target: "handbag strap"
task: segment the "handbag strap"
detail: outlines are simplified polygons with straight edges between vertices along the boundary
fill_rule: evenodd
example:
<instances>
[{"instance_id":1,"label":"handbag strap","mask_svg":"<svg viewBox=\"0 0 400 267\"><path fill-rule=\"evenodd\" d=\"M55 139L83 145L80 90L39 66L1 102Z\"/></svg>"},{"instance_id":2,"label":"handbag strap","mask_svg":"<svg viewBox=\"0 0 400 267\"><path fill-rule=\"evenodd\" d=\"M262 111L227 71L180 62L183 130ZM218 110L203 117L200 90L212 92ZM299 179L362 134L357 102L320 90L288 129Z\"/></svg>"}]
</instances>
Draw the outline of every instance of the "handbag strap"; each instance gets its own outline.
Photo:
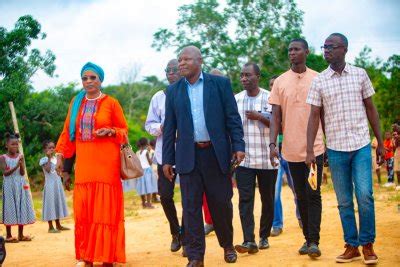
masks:
<instances>
[{"instance_id":1,"label":"handbag strap","mask_svg":"<svg viewBox=\"0 0 400 267\"><path fill-rule=\"evenodd\" d=\"M121 147L128 147L126 146L131 147L128 136L125 132L124 135L123 134L125 141L124 139L125 142L121 144Z\"/></svg>"}]
</instances>

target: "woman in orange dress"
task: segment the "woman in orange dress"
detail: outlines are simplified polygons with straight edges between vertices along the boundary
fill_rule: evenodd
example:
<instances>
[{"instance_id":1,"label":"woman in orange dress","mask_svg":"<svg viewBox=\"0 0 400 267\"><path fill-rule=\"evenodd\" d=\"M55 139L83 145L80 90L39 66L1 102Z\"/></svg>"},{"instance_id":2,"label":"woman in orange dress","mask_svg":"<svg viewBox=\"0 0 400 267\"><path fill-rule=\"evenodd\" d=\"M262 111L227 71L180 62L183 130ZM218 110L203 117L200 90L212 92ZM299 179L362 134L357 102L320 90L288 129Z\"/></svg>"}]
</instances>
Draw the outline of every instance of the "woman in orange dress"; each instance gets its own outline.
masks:
<instances>
[{"instance_id":1,"label":"woman in orange dress","mask_svg":"<svg viewBox=\"0 0 400 267\"><path fill-rule=\"evenodd\" d=\"M75 183L73 197L73 202L75 225L75 246L76 258L79 262L78 266L92 266L94 262L103 262L103 266L110 266L114 263L126 263L125 248L124 206L122 186L120 178L120 145L125 142L127 134L127 124L121 106L117 100L101 92L101 83L104 78L104 71L98 66L89 62L81 69L81 76L84 89L77 96L72 99L64 125L63 131L59 138L56 149L59 158L69 158L76 154L75 175ZM61 171L61 164L57 169Z\"/></svg>"}]
</instances>

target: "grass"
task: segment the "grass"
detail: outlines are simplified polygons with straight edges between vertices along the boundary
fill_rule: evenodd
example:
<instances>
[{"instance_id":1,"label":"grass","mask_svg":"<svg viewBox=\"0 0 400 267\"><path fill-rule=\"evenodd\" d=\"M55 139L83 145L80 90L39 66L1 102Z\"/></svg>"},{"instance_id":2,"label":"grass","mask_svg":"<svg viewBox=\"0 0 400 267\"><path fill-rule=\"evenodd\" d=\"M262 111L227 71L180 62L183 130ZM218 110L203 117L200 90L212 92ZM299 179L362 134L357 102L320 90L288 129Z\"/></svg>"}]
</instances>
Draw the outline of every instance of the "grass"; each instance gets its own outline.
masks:
<instances>
[{"instance_id":1,"label":"grass","mask_svg":"<svg viewBox=\"0 0 400 267\"><path fill-rule=\"evenodd\" d=\"M391 195L392 196L389 196L388 200L394 202L398 202L400 205L400 193L398 190L396 193Z\"/></svg>"}]
</instances>

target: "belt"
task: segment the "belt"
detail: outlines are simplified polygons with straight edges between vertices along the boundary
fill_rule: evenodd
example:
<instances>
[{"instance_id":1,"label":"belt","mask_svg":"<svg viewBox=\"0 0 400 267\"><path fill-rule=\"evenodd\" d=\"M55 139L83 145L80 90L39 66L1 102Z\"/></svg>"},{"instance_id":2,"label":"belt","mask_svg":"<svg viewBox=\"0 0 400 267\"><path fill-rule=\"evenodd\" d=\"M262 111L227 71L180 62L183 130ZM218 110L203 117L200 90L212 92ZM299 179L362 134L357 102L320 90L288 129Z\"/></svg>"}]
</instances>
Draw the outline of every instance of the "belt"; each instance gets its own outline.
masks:
<instances>
[{"instance_id":1,"label":"belt","mask_svg":"<svg viewBox=\"0 0 400 267\"><path fill-rule=\"evenodd\" d=\"M207 148L211 146L212 146L212 145L211 141L206 141L204 142L195 142L196 147L202 149Z\"/></svg>"}]
</instances>

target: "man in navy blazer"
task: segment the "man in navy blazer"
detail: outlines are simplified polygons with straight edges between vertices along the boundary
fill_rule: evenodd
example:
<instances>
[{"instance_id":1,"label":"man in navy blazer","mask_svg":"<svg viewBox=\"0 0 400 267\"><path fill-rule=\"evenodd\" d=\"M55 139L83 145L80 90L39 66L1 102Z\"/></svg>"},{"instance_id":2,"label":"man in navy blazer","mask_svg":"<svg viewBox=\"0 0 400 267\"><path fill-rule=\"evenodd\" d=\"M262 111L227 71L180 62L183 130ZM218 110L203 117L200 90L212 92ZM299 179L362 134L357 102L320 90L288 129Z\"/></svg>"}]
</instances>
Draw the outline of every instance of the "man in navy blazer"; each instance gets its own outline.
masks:
<instances>
[{"instance_id":1,"label":"man in navy blazer","mask_svg":"<svg viewBox=\"0 0 400 267\"><path fill-rule=\"evenodd\" d=\"M210 211L220 246L224 248L224 258L226 262L231 263L236 262L237 256L233 246L233 211L231 199L233 194L231 181L228 175L232 158L240 163L244 159L245 144L243 140L243 131L242 124L230 83L229 79L201 72L202 58L199 48L192 46L188 46L183 49L179 56L179 71L183 78L168 87L166 101L166 111L163 136L163 170L166 177L172 180L173 176L172 166L176 164L176 172L180 175L183 209L183 215L185 223L185 240L187 244L186 249L189 261L188 266L204 266L205 242L202 213L202 195L206 194Z\"/></svg>"}]
</instances>

